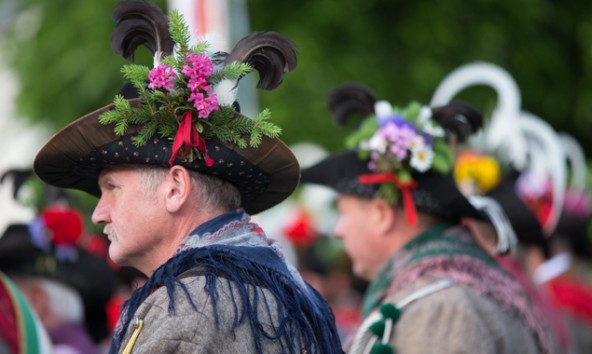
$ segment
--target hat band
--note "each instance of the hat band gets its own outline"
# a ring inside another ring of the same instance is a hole
[[[417,187],[417,184],[413,179],[406,182],[401,181],[395,174],[386,172],[385,173],[361,175],[358,179],[359,183],[364,184],[377,184],[388,183],[392,184],[402,192],[403,206],[405,211],[406,219],[409,225],[413,226],[417,226],[417,212],[411,191],[413,189]]]

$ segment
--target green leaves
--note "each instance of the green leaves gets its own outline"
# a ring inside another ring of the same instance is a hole
[[[247,146],[256,147],[260,145],[263,136],[274,138],[278,137],[281,133],[281,128],[267,120],[272,116],[269,110],[263,110],[255,120],[246,117],[237,115],[233,108],[225,107],[220,109],[219,114],[212,115],[211,119],[202,121],[209,126],[208,131],[203,134],[204,138],[215,138],[222,142],[235,144],[241,148],[246,148]],[[244,137],[250,133],[250,138],[248,142]]]
[[[371,138],[378,128],[378,124],[375,117],[372,116],[365,119],[362,124],[358,130],[354,132],[346,138],[346,146],[351,149],[356,149],[361,141],[365,141]]]
[[[211,84],[218,84],[221,80],[226,79],[233,80],[237,80],[243,77],[253,70],[248,64],[244,63],[238,63],[234,62],[236,63],[231,63],[227,65],[222,69],[212,75],[209,80]]]
[[[178,44],[181,51],[187,51],[187,47],[189,42],[191,38],[191,35],[188,27],[185,23],[181,14],[175,9],[173,9],[170,14],[170,22],[169,31],[174,42]]]
[[[146,84],[150,69],[146,66],[134,64],[127,64],[122,67],[121,71],[125,79],[130,81],[134,86],[142,95],[145,94],[146,88]]]

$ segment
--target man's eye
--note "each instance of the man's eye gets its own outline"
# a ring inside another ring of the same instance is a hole
[[[110,183],[105,183],[101,185],[101,190],[106,191],[110,191],[116,188],[116,186],[114,184]]]

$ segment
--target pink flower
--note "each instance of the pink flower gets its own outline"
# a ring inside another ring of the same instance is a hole
[[[160,64],[160,65],[152,69],[149,74],[149,78],[150,82],[148,86],[150,90],[151,89],[160,88],[168,91],[172,89],[174,85],[173,77],[177,77],[177,74],[173,70],[173,68],[165,64]]]
[[[207,82],[207,78],[203,76],[198,76],[200,77],[192,77],[189,81],[187,85],[189,89],[193,92],[204,91],[208,94],[211,88],[211,87]]]
[[[192,53],[187,56],[186,61],[187,65],[184,65],[182,71],[187,77],[193,78],[198,76],[205,77],[210,76],[213,72],[214,68],[212,62],[206,54],[196,54]]]
[[[219,109],[219,105],[215,93],[208,97],[206,97],[201,93],[193,92],[187,101],[194,102],[194,106],[198,111],[198,118],[207,118],[212,111]]]

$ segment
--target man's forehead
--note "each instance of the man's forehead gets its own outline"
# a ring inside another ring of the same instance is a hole
[[[99,182],[112,176],[119,173],[119,172],[138,171],[138,168],[135,167],[131,165],[109,165],[102,168],[98,178],[99,178]]]

